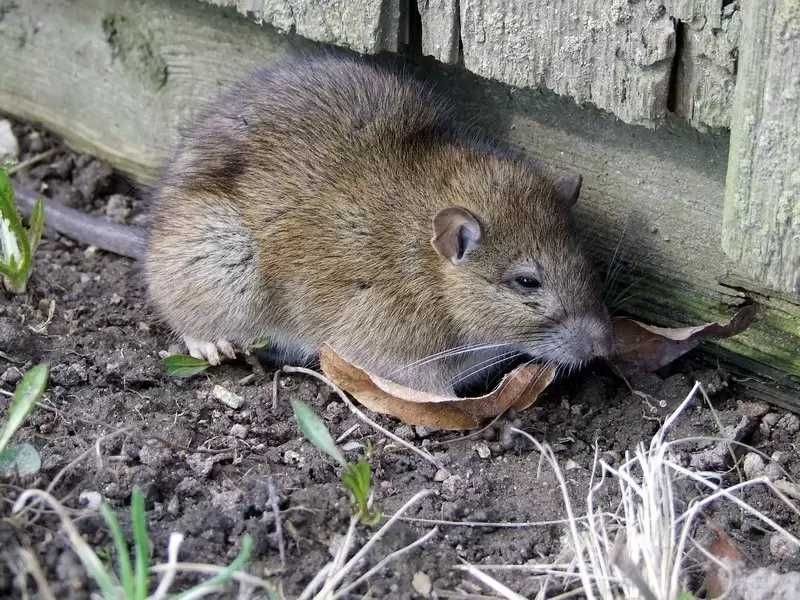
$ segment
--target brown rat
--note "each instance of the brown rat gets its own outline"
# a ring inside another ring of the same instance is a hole
[[[325,342],[347,359],[379,375],[431,392],[451,393],[455,385],[495,364],[522,355],[571,367],[611,351],[611,327],[590,266],[568,229],[568,211],[580,191],[580,177],[554,178],[538,165],[524,161],[455,123],[450,105],[423,83],[360,59],[321,57],[254,74],[209,108],[184,140],[157,191],[144,268],[153,303],[174,330],[185,337],[192,354],[218,361],[218,350],[230,355],[232,344],[244,346],[262,338],[300,356],[312,355]]]
[[[580,177],[555,177],[540,165],[523,159],[454,121],[452,106],[425,84],[362,59],[326,56],[255,73],[207,109],[184,138],[157,189],[144,260],[144,270],[153,304],[175,332],[183,336],[191,353],[218,363],[220,354],[233,355],[233,345],[245,347],[264,338],[298,358],[312,355],[327,342],[342,356],[376,374],[424,390],[448,394],[459,384],[520,356],[571,368],[610,352],[613,343],[609,318],[589,263],[569,230],[569,210],[580,190]],[[121,253],[137,257],[142,253],[136,239]]]

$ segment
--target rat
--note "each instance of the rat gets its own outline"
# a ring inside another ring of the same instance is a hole
[[[142,259],[150,299],[161,317],[184,340],[191,355],[215,363],[264,338],[298,361],[315,355],[323,344],[366,371],[422,391],[448,395],[491,369],[521,357],[570,369],[613,352],[612,327],[593,268],[570,226],[570,210],[578,198],[582,182],[580,175],[556,174],[459,121],[451,101],[401,69],[380,66],[364,58],[320,56],[257,71],[207,107],[185,133],[155,189],[148,234],[132,233],[115,251]]]

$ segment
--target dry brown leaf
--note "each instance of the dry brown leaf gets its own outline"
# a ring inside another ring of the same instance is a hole
[[[491,393],[481,396],[469,398],[455,398],[426,393],[372,375],[342,359],[328,346],[323,346],[320,353],[321,368],[326,376],[370,410],[393,416],[411,425],[419,425],[448,430],[464,430],[479,427],[483,422],[500,414],[511,408],[523,410],[529,407],[552,381],[555,374],[555,370],[538,365],[521,366],[508,373]]]
[[[730,587],[731,583],[728,571],[734,570],[744,564],[744,555],[730,536],[720,527],[713,523],[708,523],[716,538],[706,547],[707,552],[716,560],[709,559],[706,564],[705,586],[709,598],[717,598],[723,596]],[[719,565],[724,563],[725,567]]]
[[[614,325],[617,353],[614,363],[625,373],[636,371],[654,371],[670,363],[698,345],[704,339],[730,337],[746,329],[752,322],[756,313],[756,305],[749,305],[740,309],[728,323],[710,323],[694,327],[674,328],[665,328],[648,325],[629,318],[614,318]]]

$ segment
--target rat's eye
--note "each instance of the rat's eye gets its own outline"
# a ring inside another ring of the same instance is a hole
[[[518,276],[514,279],[514,283],[520,288],[524,290],[533,290],[537,289],[541,287],[540,281],[536,278],[532,276]]]

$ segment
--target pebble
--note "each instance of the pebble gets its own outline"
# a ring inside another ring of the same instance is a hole
[[[792,559],[800,555],[800,548],[778,531],[771,534],[769,541],[769,545],[770,553],[776,558],[784,560],[787,559]]]
[[[287,450],[283,456],[283,460],[285,464],[290,465],[295,465],[302,468],[304,464],[304,457],[299,453],[293,450]]]
[[[745,457],[743,463],[743,471],[748,479],[753,479],[763,475],[766,464],[764,460],[760,455],[750,451]]]
[[[7,120],[0,120],[0,163],[4,162],[7,160],[16,161],[19,156],[19,146],[18,141],[11,128],[11,123]]]
[[[115,222],[123,224],[126,223],[131,213],[131,198],[122,194],[113,194],[108,199],[105,209],[106,216]]]
[[[487,459],[491,457],[491,451],[489,447],[484,441],[475,445],[474,448],[478,455],[482,459]]]
[[[581,467],[577,462],[571,459],[570,459],[565,462],[564,471],[569,471],[574,470],[582,468]]]
[[[774,427],[778,422],[780,418],[778,414],[773,412],[767,414],[762,417],[762,422],[769,427]]]
[[[230,408],[235,410],[241,407],[245,400],[240,396],[228,390],[219,384],[218,384],[213,387],[212,393],[213,397]]]
[[[394,429],[395,436],[396,435],[402,439],[406,440],[410,440],[414,438],[414,432],[411,426],[407,425],[402,425]]]
[[[755,418],[762,417],[768,413],[769,413],[770,406],[764,402],[758,402],[740,401],[738,403],[736,412],[741,415]]]
[[[774,452],[771,456],[771,461],[772,461],[780,465],[785,465],[790,459],[792,455],[788,452],[779,450]]]
[[[435,482],[443,482],[449,478],[451,474],[446,469],[440,468],[435,473],[433,478]]]
[[[16,384],[22,378],[22,374],[20,370],[15,366],[11,366],[5,370],[0,378],[4,382],[10,384]]]
[[[430,597],[430,594],[432,590],[432,583],[429,576],[422,571],[418,571],[413,575],[412,584],[413,589],[419,594],[426,598]]]
[[[79,496],[79,501],[83,504],[85,509],[92,511],[98,510],[102,503],[102,495],[96,491],[82,491]]]
[[[784,476],[784,469],[778,464],[773,462],[769,462],[763,470],[763,474],[771,481],[776,481]]]
[[[442,488],[444,492],[451,495],[455,494],[460,491],[465,487],[465,483],[462,477],[458,475],[452,475],[445,479],[442,483]]]
[[[245,439],[248,435],[249,431],[248,427],[242,424],[234,424],[230,430],[230,435],[237,438],[241,439]]]
[[[424,438],[428,437],[436,431],[438,431],[434,428],[432,428],[425,426],[415,426],[414,430],[416,434],[420,438]]]
[[[777,423],[777,427],[786,431],[791,434],[797,433],[800,429],[800,417],[792,413],[786,413]]]

